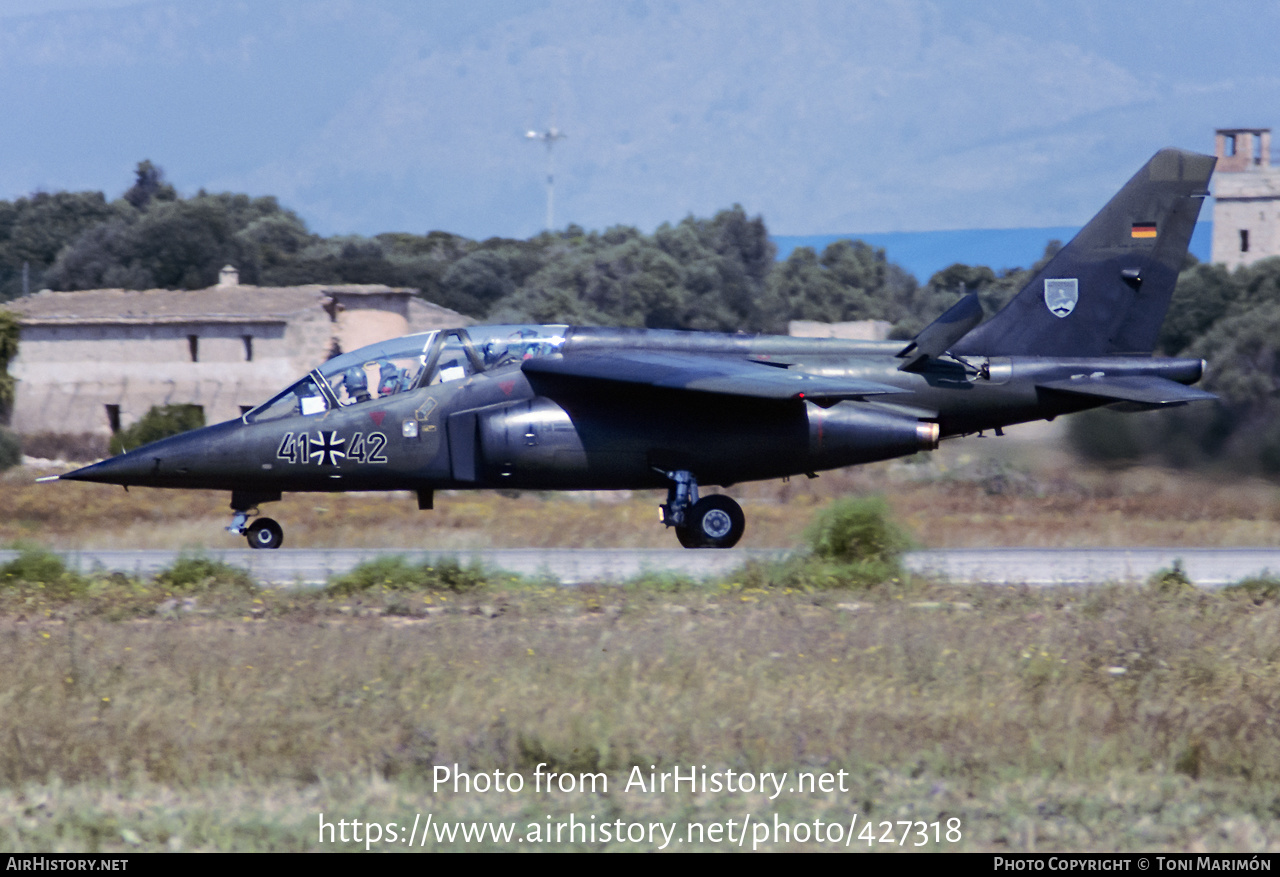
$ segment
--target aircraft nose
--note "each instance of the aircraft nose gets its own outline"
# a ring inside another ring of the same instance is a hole
[[[159,471],[162,458],[135,451],[104,460],[62,475],[60,479],[124,485],[146,485]]]
[[[238,446],[231,437],[238,422],[217,425],[163,439],[63,475],[62,479],[134,486],[165,486],[192,487],[200,477],[209,475],[209,462],[237,452]]]

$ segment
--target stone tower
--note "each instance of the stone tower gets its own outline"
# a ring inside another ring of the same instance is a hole
[[[1270,128],[1217,129],[1215,141],[1216,165],[1211,260],[1231,268],[1250,264],[1264,258],[1280,255],[1280,169],[1272,167],[1270,159]]]

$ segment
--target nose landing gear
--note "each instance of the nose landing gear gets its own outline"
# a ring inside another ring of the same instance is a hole
[[[281,525],[271,518],[260,518],[247,526],[249,516],[258,514],[257,504],[261,502],[276,501],[280,499],[280,495],[248,495],[238,492],[233,492],[231,505],[233,512],[232,520],[225,530],[237,535],[245,535],[250,547],[254,549],[275,549],[281,547],[283,540],[283,531]]]

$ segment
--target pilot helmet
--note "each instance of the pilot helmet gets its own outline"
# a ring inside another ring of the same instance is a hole
[[[344,375],[344,384],[349,394],[355,394],[367,390],[368,386],[367,377],[363,369],[357,365],[347,369]]]

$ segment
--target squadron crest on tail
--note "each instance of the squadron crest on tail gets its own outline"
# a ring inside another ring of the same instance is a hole
[[[1047,306],[1054,315],[1060,318],[1064,318],[1072,313],[1079,298],[1078,279],[1074,278],[1067,279],[1045,279],[1044,284],[1044,298]]]

